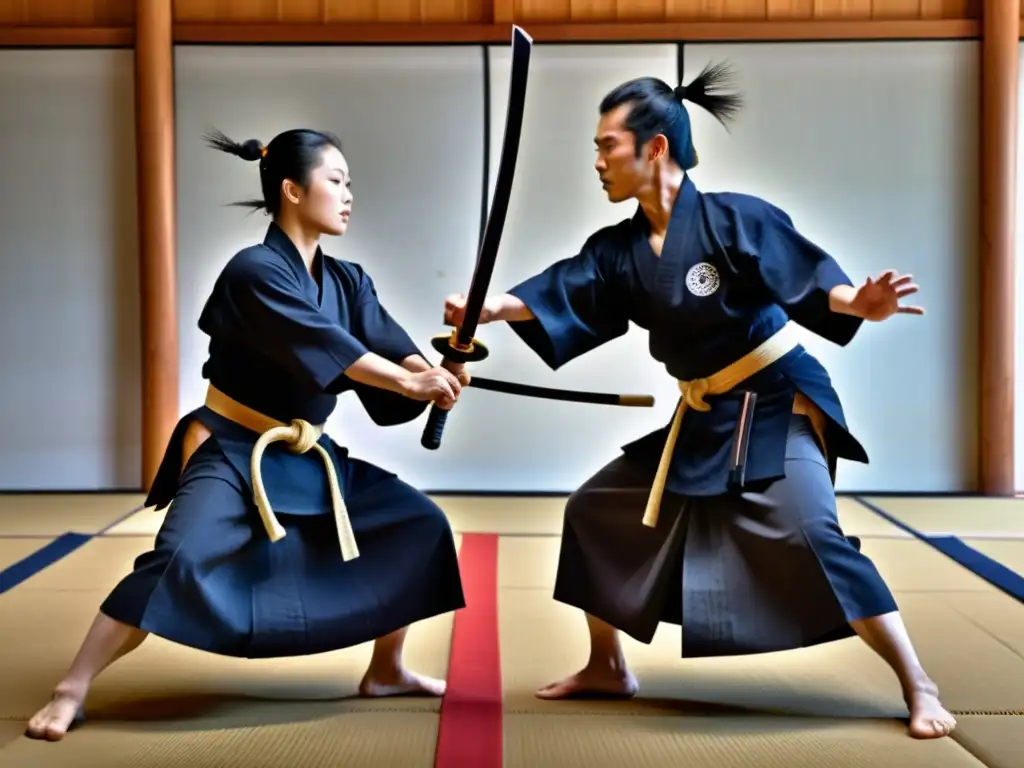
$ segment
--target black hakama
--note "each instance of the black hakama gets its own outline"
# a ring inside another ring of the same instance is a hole
[[[204,406],[180,419],[146,504],[168,509],[153,548],[136,559],[133,571],[116,586],[100,608],[106,616],[178,643],[222,655],[254,658],[292,656],[332,651],[370,641],[420,620],[465,606],[453,533],[442,509],[393,473],[356,458],[324,434],[319,439],[334,465],[360,554],[346,563],[342,558],[323,461],[315,452],[296,454],[281,442],[268,446],[262,464],[262,477],[270,503],[287,534],[277,542],[270,541],[254,504],[249,462],[258,435]],[[199,327],[211,336],[211,354],[203,372],[217,388],[248,407],[287,424],[293,417],[322,425],[342,392],[353,388],[377,424],[396,424],[413,419],[428,405],[352,382],[342,372],[368,350],[397,362],[419,351],[379,303],[368,276],[357,266],[316,255],[319,281],[312,280],[287,236],[273,224],[264,243],[237,254],[219,278],[201,318]],[[182,452],[189,423],[200,421],[212,435],[182,464]]]
[[[655,472],[620,455],[572,493],[566,508],[554,598],[591,614],[643,643],[650,643],[660,622],[681,625],[683,657],[720,656],[788,650],[853,635],[849,622],[894,611],[895,602],[871,561],[859,551],[859,541],[840,530],[830,472],[807,416],[793,416],[786,449],[785,478],[771,484],[765,493],[776,505],[766,508],[734,495],[691,498],[668,492],[663,499],[658,525],[652,529],[640,524]]]
[[[824,367],[799,344],[728,392],[705,397],[709,410],[686,410],[670,459],[656,527],[641,522],[669,430],[668,425],[623,447],[623,455],[597,473],[572,495],[566,510],[555,598],[585,611],[644,642],[650,642],[659,621],[682,624],[684,656],[732,655],[797,648],[852,634],[849,622],[896,610],[893,596],[855,539],[845,536],[838,522],[833,482],[838,458],[867,462],[866,453],[847,428],[841,404]],[[801,236],[785,213],[756,197],[729,193],[701,194],[688,177],[678,193],[660,257],[648,245],[649,227],[640,207],[633,218],[594,233],[577,256],[561,260],[511,289],[535,315],[530,321],[510,323],[513,330],[553,369],[626,333],[631,322],[649,331],[651,353],[674,379],[687,382],[715,375],[794,322],[840,345],[850,343],[862,321],[830,311],[827,293],[835,286],[851,282],[832,257]],[[775,506],[754,505],[729,486],[735,428],[741,413],[743,389],[756,394],[746,459],[746,490],[764,493]],[[809,417],[799,415],[798,397],[821,415],[821,443]]]

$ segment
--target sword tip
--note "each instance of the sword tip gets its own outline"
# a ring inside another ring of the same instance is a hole
[[[523,28],[518,25],[513,24],[513,39],[517,36],[524,38],[527,42],[532,43],[533,41],[532,36],[527,33]]]

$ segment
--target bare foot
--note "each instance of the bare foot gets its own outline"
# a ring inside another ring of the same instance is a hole
[[[83,719],[82,708],[86,693],[69,687],[58,686],[50,702],[36,713],[29,721],[25,734],[28,738],[56,741],[61,740],[74,722]]]
[[[560,681],[548,685],[538,690],[534,695],[539,698],[549,700],[576,697],[633,698],[638,691],[639,687],[634,675],[626,668],[616,670],[605,667],[595,668],[588,666],[579,672]]]
[[[940,738],[949,735],[957,724],[955,718],[944,708],[938,697],[938,688],[932,681],[928,680],[909,691],[905,697],[910,714],[909,732],[912,737],[920,739]]]
[[[443,696],[446,690],[446,681],[424,676],[401,667],[395,670],[380,672],[369,669],[360,684],[359,692],[362,697],[379,697],[411,695]]]

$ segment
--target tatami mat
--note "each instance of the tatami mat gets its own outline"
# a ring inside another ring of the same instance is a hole
[[[955,740],[987,766],[991,768],[1021,768],[1024,764],[1024,717],[1000,716],[960,716],[954,734]]]
[[[966,537],[1024,538],[1024,499],[1013,499],[974,497],[903,497],[865,496],[864,500],[923,534],[949,534]]]
[[[354,698],[372,651],[369,643],[341,651],[300,658],[254,660],[219,657],[150,637],[135,651],[120,660],[97,678],[85,712],[91,721],[174,720],[183,729],[241,727],[263,722],[292,722],[298,715],[288,702],[330,701],[333,713],[379,711],[440,711],[438,698],[399,698],[372,700]],[[27,720],[49,697],[53,686],[65,673],[107,591],[72,592],[68,591],[40,592],[18,588],[0,597],[0,646],[6,650],[0,666],[0,719]],[[452,621],[451,613],[412,626],[406,642],[406,658],[410,667],[430,676],[446,676]]]
[[[245,726],[210,722],[208,728],[197,730],[153,723],[144,727],[102,724],[78,731],[59,743],[44,743],[23,738],[0,750],[0,768],[189,768],[359,768],[432,768],[438,715],[427,713],[389,712],[336,713],[320,707],[305,707],[310,715],[300,722],[261,722],[250,718]]]
[[[970,546],[1008,568],[1018,573],[1024,574],[1024,539],[1004,540],[964,538],[963,541]]]
[[[896,679],[887,666],[857,638],[795,651],[733,658],[680,659],[680,628],[662,624],[649,647],[624,636],[624,650],[641,686],[641,696],[629,702],[585,701],[541,701],[532,695],[537,688],[577,671],[587,661],[588,645],[585,621],[580,612],[550,600],[550,590],[505,588],[500,591],[502,666],[507,711],[517,712],[637,714],[702,709],[709,705],[768,713],[841,717],[906,717],[906,711]],[[931,594],[897,593],[905,622],[923,663],[940,687],[945,704],[961,713],[1024,713],[1024,659]],[[526,623],[535,627],[528,633],[521,630]]]
[[[12,742],[22,738],[24,730],[24,723],[20,721],[7,721],[0,719],[0,755],[3,755],[3,747]]]
[[[862,547],[894,590],[919,654],[960,723],[954,739],[920,742],[906,736],[905,709],[897,682],[888,667],[857,638],[792,652],[733,658],[682,660],[679,627],[663,625],[649,647],[625,638],[626,655],[642,689],[634,701],[540,701],[534,690],[578,670],[587,659],[587,631],[582,614],[551,599],[565,498],[436,497],[458,533],[500,532],[498,565],[505,764],[508,768],[563,768],[623,765],[743,768],[842,768],[871,765],[905,768],[1023,768],[1024,756],[1024,606],[854,500],[840,499],[841,524],[847,533],[862,536]],[[57,745],[22,738],[25,721],[44,702],[72,659],[103,597],[152,541],[163,515],[145,509],[0,597],[0,644],[7,652],[0,666],[0,768],[137,768],[328,766],[433,766],[440,699],[421,698],[361,699],[354,696],[372,645],[312,657],[276,660],[226,659],[152,638],[97,678],[87,708],[88,723]],[[961,499],[958,513],[943,500],[924,499],[901,510],[909,525],[940,533],[969,528],[980,536],[966,542],[1017,571],[1024,544],[984,538],[1013,528],[1023,509]],[[129,512],[136,499],[90,496],[36,498],[13,515],[0,513],[0,535],[49,533],[27,519],[54,521],[52,536],[70,529],[93,533]],[[413,626],[407,644],[407,663],[427,675],[446,675],[453,616],[445,616]],[[46,544],[47,539],[0,539],[0,569]],[[873,500],[893,515],[893,498]]]
[[[1024,731],[1024,607],[922,542],[912,539],[865,539],[863,547],[893,588],[920,658],[940,687],[945,704],[957,713],[963,732],[954,739],[920,742],[906,736],[906,708],[892,670],[857,638],[790,652],[725,659],[680,659],[680,628],[663,624],[649,646],[623,637],[625,652],[642,690],[632,701],[575,700],[550,702],[535,698],[535,689],[577,671],[585,662],[589,648],[583,614],[551,600],[558,540],[507,538],[500,541],[499,566],[502,673],[505,696],[506,766],[574,766],[619,765],[658,766],[678,762],[684,754],[687,766],[711,765],[712,760],[736,768],[759,766],[981,766],[1020,768],[1018,738]]]
[[[910,534],[872,511],[866,507],[854,498],[842,496],[837,498],[837,505],[839,521],[845,534],[863,537],[912,538]]]
[[[639,768],[666,768],[673,765],[688,768],[861,768],[977,768],[984,765],[955,742],[949,739],[924,743],[910,740],[898,724],[883,722],[745,716],[619,718],[547,714],[543,717],[524,715],[508,716],[505,728],[505,768],[593,768],[597,766],[635,766]]]
[[[937,593],[936,597],[974,624],[1015,652],[1024,660],[1024,606],[1018,601],[997,589],[993,588],[983,592],[961,593]]]
[[[14,538],[6,539],[0,538],[0,572],[25,558],[52,541],[51,537],[34,538]]]
[[[98,532],[107,526],[119,520],[142,504],[145,496],[138,494],[0,494],[0,536],[23,535],[46,535],[55,536],[71,531],[88,534]]]
[[[128,535],[151,536],[157,533],[164,519],[167,510],[158,511],[152,507],[146,507],[129,516],[106,531],[106,535]]]
[[[135,558],[152,547],[152,537],[96,537],[70,554],[24,581],[17,589],[22,592],[37,590],[101,591],[111,589],[132,567]]]
[[[891,589],[906,592],[989,592],[992,588],[989,583],[936,549],[916,539],[901,540],[865,538],[861,544],[861,551],[872,559],[884,579]]]

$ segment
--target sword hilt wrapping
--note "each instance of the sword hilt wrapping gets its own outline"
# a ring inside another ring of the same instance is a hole
[[[433,337],[431,341],[433,348],[441,354],[445,360],[459,364],[482,361],[488,357],[489,349],[477,339],[473,337],[467,345],[459,344],[457,328],[449,334],[443,334]],[[421,446],[429,450],[437,450],[440,446],[449,410],[441,409],[435,403],[431,408],[421,438]]]
[[[439,408],[435,403],[430,410],[426,424],[421,437],[421,446],[429,450],[437,450],[440,446],[443,433],[448,415],[450,411]]]

